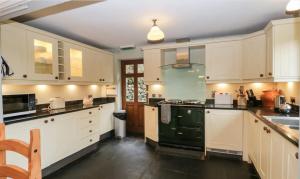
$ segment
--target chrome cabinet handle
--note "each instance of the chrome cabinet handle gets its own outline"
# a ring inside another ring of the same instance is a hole
[[[176,133],[179,135],[183,135],[183,133],[181,132]]]
[[[177,116],[178,118],[182,118],[184,116]]]

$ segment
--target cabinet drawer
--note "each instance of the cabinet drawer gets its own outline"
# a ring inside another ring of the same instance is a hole
[[[80,139],[82,139],[94,134],[95,134],[96,130],[96,126],[94,125],[90,125],[90,126],[83,128],[80,129],[79,133]]]
[[[83,111],[76,112],[76,116],[79,118],[86,118],[88,117],[97,115],[98,111],[98,108],[91,108],[93,109],[81,110]]]
[[[79,144],[79,148],[82,149],[91,145],[99,141],[99,135],[95,134],[93,135],[91,135],[80,140]]]
[[[96,125],[97,121],[97,117],[93,116],[88,116],[90,117],[82,117],[78,119],[78,128],[80,129],[85,128],[89,126]]]

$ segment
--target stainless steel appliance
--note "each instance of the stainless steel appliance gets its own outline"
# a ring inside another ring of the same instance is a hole
[[[205,136],[205,128],[204,121],[205,123],[204,117],[205,117],[204,113],[205,107],[204,109],[204,105],[201,101],[195,100],[166,100],[168,101],[161,102],[160,105],[167,104],[171,105],[170,113],[171,117],[170,121],[166,124],[161,118],[163,113],[162,108],[163,107],[159,108],[161,114],[159,117],[159,143],[160,145],[176,147],[180,148],[191,149],[199,151],[204,152],[205,139],[204,134]]]
[[[279,111],[282,105],[283,105],[286,103],[286,99],[285,96],[281,95],[277,95],[275,98],[275,102],[274,109],[275,111]]]
[[[4,118],[7,117],[11,117],[15,116],[24,115],[37,112],[36,111],[35,96],[35,94],[19,94],[15,95],[3,95],[3,108]]]

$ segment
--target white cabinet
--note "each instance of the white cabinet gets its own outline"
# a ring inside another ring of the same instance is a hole
[[[27,75],[27,50],[26,31],[17,27],[17,26],[5,24],[1,26],[1,54],[4,58],[10,67],[10,70],[14,73],[13,75],[9,77],[5,77],[5,79],[24,79],[23,75]]]
[[[86,70],[84,67],[86,62],[85,58],[86,56],[86,52],[84,47],[74,44],[66,42],[64,42],[64,56],[65,64],[64,64],[66,75],[66,80],[71,81],[84,81],[86,76]]]
[[[255,115],[249,114],[248,139],[248,148],[249,156],[259,174],[262,179],[298,179],[299,175],[299,171],[298,148],[290,142],[268,126],[254,116]]]
[[[300,20],[295,18],[296,19],[288,19],[284,20],[272,21],[266,30],[267,44],[267,59],[268,63],[267,70],[269,77],[273,77],[276,82],[296,81],[300,81],[300,33],[299,35],[300,27]]]
[[[260,144],[259,139],[260,141],[259,125],[259,120],[254,117],[254,116],[250,114],[249,117],[248,137],[248,146],[249,156],[252,161],[255,165],[258,165],[259,163],[259,154]]]
[[[270,144],[271,138],[270,132],[271,130],[267,126],[261,123],[258,125],[259,129],[260,136],[259,143],[260,141],[259,158],[259,167],[258,171],[262,179],[268,179],[269,177],[270,156],[271,146],[271,142]]]
[[[113,103],[110,103],[106,104],[100,105],[100,122],[101,130],[101,134],[103,134],[110,131],[114,129],[114,126],[113,113],[115,109],[115,104]]]
[[[114,110],[114,103],[107,104],[104,104],[96,108],[89,109],[65,114],[59,115],[23,122],[12,124],[6,126],[6,138],[23,140],[28,143],[30,139],[30,130],[35,129],[40,129],[41,139],[41,158],[42,168],[45,168],[58,161],[63,159],[72,154],[99,141],[99,137],[100,135],[113,129],[113,119],[112,114]],[[8,163],[17,165],[27,169],[27,159],[19,154],[8,152],[7,159]]]
[[[145,106],[144,107],[144,114],[145,134],[145,138],[148,138],[156,142],[158,142],[158,109],[157,107]]]
[[[58,78],[58,40],[48,36],[33,32],[29,31],[27,31],[27,35],[28,55],[28,63],[27,61],[28,69],[28,76],[27,78],[31,80],[57,80]]]
[[[101,52],[98,52],[99,56],[100,66],[99,72],[100,72],[99,76],[100,82],[108,83],[112,83],[114,80],[114,67],[113,69],[114,64],[113,60],[113,56],[114,55]]]
[[[206,148],[226,150],[237,151],[243,151],[243,111],[225,110],[215,110],[207,109],[205,115],[205,134]]]
[[[144,79],[145,83],[150,83],[161,82],[162,80],[161,70],[162,62],[162,54],[161,49],[146,49],[148,50],[144,50]]]
[[[113,56],[112,54],[108,54],[104,52],[94,50],[90,49],[86,49],[86,59],[85,59],[87,66],[86,64],[85,68],[87,72],[87,81],[101,83],[113,83],[114,79],[114,61]]]
[[[284,163],[283,168],[284,166],[284,179],[299,179],[299,161],[298,157],[299,153],[298,152],[299,150],[300,149],[290,143],[289,141],[285,141],[285,150]]]
[[[264,33],[262,34],[254,35],[243,40],[243,46],[242,50],[243,54],[242,69],[243,79],[261,79],[266,77],[266,37]]]
[[[270,148],[270,165],[269,178],[272,179],[284,179],[284,168],[283,166],[285,162],[284,161],[284,155],[285,139],[282,137],[276,132],[272,130],[271,129]]]
[[[220,42],[207,44],[205,48],[206,48],[206,59],[205,57],[206,65],[206,78],[208,82],[213,81],[224,81],[222,80],[231,81],[238,81],[242,79],[242,73],[241,75],[242,69],[242,45],[241,41],[238,40],[236,41]]]

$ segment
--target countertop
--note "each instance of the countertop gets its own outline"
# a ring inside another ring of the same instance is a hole
[[[4,118],[4,122],[6,126],[7,125],[15,123],[27,121],[41,118],[58,115],[67,113],[79,111],[94,108],[99,107],[99,105],[111,103],[114,103],[114,101],[102,101],[100,102],[95,103],[92,105],[87,105],[85,106],[81,104],[68,106],[66,108],[54,110],[50,110],[38,111],[35,113],[27,115],[19,116],[14,117]]]
[[[295,145],[299,147],[299,132],[300,131],[291,129],[288,127],[287,126],[272,122],[265,118],[264,116],[273,116],[292,117],[299,117],[299,114],[295,113],[287,114],[276,113],[273,109],[258,107],[254,108],[250,108],[247,110],[258,118],[265,124],[277,132],[282,136],[288,140]]]

